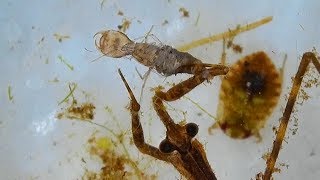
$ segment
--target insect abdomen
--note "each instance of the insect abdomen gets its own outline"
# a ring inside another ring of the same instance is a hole
[[[246,138],[252,135],[252,134],[257,135],[260,129],[264,127],[267,118],[271,113],[278,101],[281,91],[281,83],[282,85],[280,74],[268,56],[263,52],[257,52],[241,59],[231,67],[227,75],[223,78],[221,87],[218,111],[218,122],[222,130],[228,135],[234,138]]]

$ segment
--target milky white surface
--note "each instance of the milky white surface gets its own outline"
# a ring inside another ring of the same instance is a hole
[[[132,39],[144,36],[154,24],[152,32],[162,43],[177,47],[191,41],[222,32],[234,27],[238,24],[244,25],[268,16],[273,16],[273,21],[252,31],[244,33],[236,37],[235,41],[244,47],[243,55],[237,55],[230,51],[227,57],[230,64],[242,56],[262,49],[273,59],[276,66],[280,67],[286,53],[288,58],[285,68],[283,94],[279,104],[261,132],[262,142],[257,144],[255,139],[235,140],[230,138],[217,129],[213,135],[208,135],[207,128],[215,121],[185,98],[170,104],[170,109],[177,108],[169,112],[177,122],[183,119],[182,111],[186,111],[187,121],[199,123],[200,131],[197,137],[205,146],[209,162],[220,180],[253,179],[258,172],[264,171],[265,165],[262,155],[271,149],[274,136],[272,127],[277,125],[285,104],[284,97],[291,83],[291,78],[297,69],[301,55],[314,47],[319,50],[320,46],[319,36],[320,32],[320,2],[316,0],[266,1],[225,1],[221,0],[179,1],[175,0],[167,1],[145,1],[106,0],[101,7],[100,0],[17,1],[1,0],[0,5],[0,127],[0,179],[80,179],[86,166],[81,160],[82,157],[89,157],[86,147],[87,140],[96,129],[105,130],[91,124],[75,121],[57,120],[56,115],[62,108],[58,104],[68,93],[68,83],[73,82],[79,85],[75,95],[80,100],[88,100],[97,106],[95,122],[109,125],[110,129],[116,127],[108,114],[104,110],[105,105],[110,107],[124,130],[130,128],[130,115],[125,106],[129,103],[128,95],[117,73],[118,67],[122,70],[138,99],[142,82],[135,69],[142,73],[146,72],[147,68],[139,64],[133,59],[122,58],[118,59],[104,57],[94,63],[90,62],[101,55],[94,46],[93,35],[100,30],[116,29],[124,17],[132,22],[126,33]],[[317,179],[320,175],[319,114],[320,91],[316,87],[306,90],[311,98],[301,106],[297,106],[298,130],[296,136],[289,130],[277,163],[283,163],[290,166],[281,168],[281,173],[274,173],[275,179],[293,180],[306,179]],[[151,107],[151,100],[153,93],[150,89],[159,85],[165,86],[167,82],[179,82],[189,76],[183,75],[165,78],[153,71],[147,82],[142,99],[143,122],[146,136],[151,137],[149,142],[157,147],[165,136],[164,129]],[[187,95],[214,116],[216,112],[220,81],[218,77],[210,83],[205,83]],[[221,52],[221,41],[189,50],[190,53],[207,63],[218,63]],[[156,162],[152,168],[158,170],[159,179],[176,179],[180,176],[172,166]],[[54,33],[71,36],[60,43],[53,37]],[[59,54],[74,67],[73,72],[58,59]],[[189,11],[190,17],[184,19],[179,11],[182,6]],[[145,156],[136,152],[135,146],[129,146],[130,152],[134,152],[133,156]],[[9,100],[7,90],[10,85],[13,99]],[[116,15],[120,9],[125,16]],[[294,128],[292,120],[288,128]],[[82,90],[90,95],[86,98]],[[169,24],[161,25],[166,19]],[[56,77],[60,82],[52,82]]]

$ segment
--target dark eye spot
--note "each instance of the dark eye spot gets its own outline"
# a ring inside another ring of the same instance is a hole
[[[244,75],[245,85],[244,83],[245,88],[248,93],[248,94],[252,95],[261,94],[265,87],[265,79],[260,73],[254,72],[246,71]]]
[[[199,129],[197,124],[193,123],[190,123],[186,124],[186,130],[187,134],[191,137],[195,137],[198,132]]]
[[[174,151],[175,150],[173,145],[166,139],[162,141],[159,146],[160,151],[164,153],[170,153]]]

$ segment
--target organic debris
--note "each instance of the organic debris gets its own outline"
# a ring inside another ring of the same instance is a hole
[[[74,70],[74,67],[70,64],[60,55],[59,54],[58,59],[63,63],[72,71]]]
[[[62,119],[64,117],[70,119],[87,120],[93,120],[94,118],[94,114],[95,106],[91,103],[87,102],[79,105],[78,106],[77,101],[73,101],[71,105],[65,111],[58,114],[57,117],[58,119]]]
[[[184,8],[182,6],[179,10],[179,12],[183,13],[182,14],[182,17],[189,17],[189,12]]]
[[[59,40],[57,41],[61,43],[63,40],[68,39],[71,37],[68,35],[61,35],[56,33],[52,35],[54,36],[56,40]]]
[[[125,31],[130,27],[131,21],[127,20],[129,19],[124,18],[122,21],[122,24],[120,25],[118,25],[118,30],[123,32],[127,32]]]

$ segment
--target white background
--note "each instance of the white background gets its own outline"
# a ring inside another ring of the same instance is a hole
[[[319,50],[320,46],[319,36],[320,32],[320,2],[315,0],[267,1],[226,1],[222,0],[182,1],[142,1],[106,0],[102,7],[99,0],[14,1],[2,0],[0,4],[0,125],[0,179],[80,179],[86,166],[81,161],[82,156],[90,159],[85,145],[91,134],[98,128],[103,135],[104,130],[91,124],[77,121],[57,120],[55,116],[63,106],[58,106],[58,102],[64,98],[68,92],[68,82],[77,82],[76,99],[93,102],[97,108],[94,122],[107,125],[111,128],[116,128],[110,116],[104,110],[105,105],[110,107],[124,130],[130,128],[130,115],[125,106],[129,103],[128,95],[117,73],[117,69],[121,68],[138,98],[142,82],[135,69],[142,73],[146,72],[147,68],[128,58],[116,59],[104,57],[94,63],[90,62],[101,55],[94,46],[93,35],[100,30],[116,29],[124,17],[117,14],[120,9],[132,23],[126,33],[133,39],[143,36],[154,25],[152,32],[163,43],[176,47],[195,40],[225,31],[239,24],[244,25],[267,16],[273,16],[273,22],[237,36],[235,41],[244,47],[243,55],[234,55],[231,51],[227,57],[230,65],[242,56],[260,50],[266,51],[273,60],[277,67],[281,66],[284,55],[289,55],[285,69],[283,94],[279,105],[269,119],[265,128],[261,130],[262,142],[257,144],[255,139],[233,140],[217,129],[213,136],[208,135],[207,128],[215,121],[204,113],[197,115],[201,110],[185,99],[170,104],[177,111],[169,111],[177,122],[183,119],[183,114],[179,111],[187,111],[187,120],[200,125],[199,139],[205,146],[208,158],[219,179],[226,180],[254,178],[255,174],[264,170],[265,162],[261,157],[271,148],[274,137],[272,126],[278,126],[278,120],[281,116],[281,109],[285,106],[284,96],[291,84],[291,77],[296,72],[301,55],[314,47]],[[298,130],[296,135],[292,135],[292,131],[287,131],[287,141],[281,150],[278,163],[286,163],[290,167],[281,167],[282,171],[273,175],[277,179],[316,179],[320,174],[319,118],[319,89],[312,88],[307,90],[310,97],[298,110],[295,115],[298,119]],[[154,72],[149,77],[142,100],[143,123],[148,142],[157,146],[165,135],[162,125],[150,106],[153,93],[150,88],[160,85],[165,86],[167,82],[179,82],[189,76],[182,75],[165,78]],[[187,95],[212,114],[216,113],[220,81],[217,77],[211,84],[205,83]],[[196,57],[208,63],[218,63],[221,52],[221,42],[217,42],[188,51]],[[172,166],[156,161],[153,167],[158,173],[160,179],[175,179],[180,177]],[[57,59],[60,54],[75,68],[72,72]],[[60,43],[54,38],[53,33],[71,36]],[[190,18],[182,18],[179,10],[182,6],[190,12]],[[134,146],[129,146],[133,157],[144,156],[138,153]],[[7,87],[12,87],[13,102],[8,99]],[[90,95],[85,99],[81,90]],[[49,82],[55,78],[60,80],[56,83]],[[168,25],[161,26],[165,19]]]

